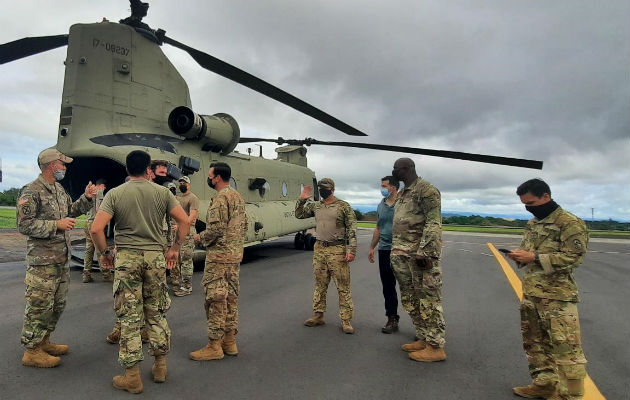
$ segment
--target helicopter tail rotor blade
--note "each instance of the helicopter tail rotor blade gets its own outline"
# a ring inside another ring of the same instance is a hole
[[[274,139],[246,138],[240,137],[241,143],[246,143],[258,141],[264,141],[282,144],[286,143],[292,145],[322,145],[368,149],[406,153],[432,156],[493,164],[542,170],[543,166],[543,162],[534,160],[506,157],[451,151],[387,145],[350,142],[342,142],[320,141],[315,139],[309,138],[301,140],[278,138]]]
[[[67,45],[68,43],[68,35],[66,34],[60,35],[36,37],[29,37],[10,42],[0,45],[0,64],[3,64],[46,51]]]
[[[349,135],[358,136],[367,136],[367,134],[343,122],[321,110],[286,92],[236,67],[210,55],[195,49],[165,36],[162,36],[162,41],[187,52],[202,67],[278,101]]]

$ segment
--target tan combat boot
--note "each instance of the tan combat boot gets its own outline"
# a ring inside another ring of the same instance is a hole
[[[324,312],[314,312],[313,316],[312,316],[304,322],[304,326],[312,327],[320,325],[324,325],[325,323],[323,316]]]
[[[51,355],[55,356],[64,355],[68,353],[69,349],[69,345],[63,345],[51,343],[49,340],[49,335],[46,335],[44,339],[41,344],[42,350]]]
[[[413,352],[420,351],[425,349],[427,345],[425,341],[420,339],[419,339],[414,342],[406,344],[401,345],[402,350],[403,350],[407,352]]]
[[[119,342],[120,336],[120,328],[119,330],[118,326],[115,326],[113,330],[107,335],[106,340],[107,342],[111,344],[115,344]]]
[[[152,374],[154,382],[161,383],[165,382],[166,378],[167,370],[166,363],[166,359],[165,355],[156,355],[154,361],[152,368]]]
[[[446,355],[444,349],[440,347],[435,347],[431,345],[427,345],[423,350],[411,352],[409,354],[409,358],[415,361],[424,362],[431,362],[442,361],[446,359]]]
[[[354,329],[350,323],[350,320],[342,320],[342,331],[347,334],[352,334],[354,333]]]
[[[84,270],[82,274],[82,282],[84,283],[88,283],[93,282],[93,279],[89,270]]]
[[[23,356],[22,361],[23,366],[29,366],[41,368],[50,368],[55,367],[59,365],[61,360],[59,357],[53,356],[47,353],[42,349],[41,344],[32,349],[26,349]]]
[[[221,344],[224,354],[231,356],[238,356],[238,351],[235,339],[235,331],[230,331],[225,334]]]
[[[139,365],[135,364],[132,368],[127,368],[124,375],[118,375],[113,378],[113,385],[116,389],[125,390],[131,393],[136,394],[143,392],[143,386],[142,381],[140,375]]]
[[[541,398],[545,399],[550,398],[554,395],[555,391],[555,385],[549,385],[541,386],[534,384],[529,385],[521,387],[514,387],[513,392],[517,395],[521,397],[528,398]]]
[[[208,344],[203,348],[196,351],[190,353],[189,355],[192,360],[201,361],[217,360],[224,358],[224,353],[222,349],[221,343],[221,339],[213,339],[215,340],[210,340]]]

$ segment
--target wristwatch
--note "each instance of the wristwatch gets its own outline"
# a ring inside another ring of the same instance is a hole
[[[112,251],[108,248],[99,254],[102,256],[106,256],[107,257],[111,255],[112,253]]]

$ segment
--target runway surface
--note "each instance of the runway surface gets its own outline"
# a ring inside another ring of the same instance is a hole
[[[444,306],[447,329],[447,361],[431,364],[412,362],[399,346],[413,339],[414,334],[410,320],[399,305],[401,331],[388,336],[379,330],[386,321],[377,264],[368,263],[367,254],[371,230],[359,229],[359,257],[352,265],[352,287],[355,306],[354,336],[341,333],[336,292],[332,282],[329,291],[325,327],[308,328],[301,324],[310,315],[313,285],[311,253],[292,249],[292,238],[285,238],[249,249],[241,271],[239,356],[211,362],[195,362],[188,359],[188,353],[207,344],[200,271],[195,273],[193,295],[182,298],[174,297],[168,318],[173,334],[166,384],[154,384],[150,378],[151,359],[145,348],[145,361],[140,364],[145,396],[152,399],[206,398],[225,399],[515,399],[511,387],[529,383],[526,360],[521,345],[517,297],[486,243],[491,242],[497,247],[516,247],[521,239],[515,236],[444,233],[443,269],[444,273]],[[111,283],[103,283],[98,272],[94,283],[82,284],[80,269],[73,269],[67,307],[52,338],[57,342],[70,344],[71,354],[64,356],[61,367],[43,370],[21,366],[22,349],[19,342],[24,306],[24,262],[0,264],[0,399],[97,399],[128,398],[132,395],[111,388],[111,378],[122,371],[117,362],[117,347],[103,341],[114,322]],[[603,396],[608,399],[627,399],[630,373],[630,326],[628,308],[630,293],[630,241],[592,240],[586,262],[575,272],[582,300],[579,306],[583,345],[588,361],[588,373]]]

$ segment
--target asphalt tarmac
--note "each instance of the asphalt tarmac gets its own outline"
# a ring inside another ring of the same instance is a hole
[[[411,321],[399,305],[400,332],[389,335],[381,333],[380,328],[386,321],[377,264],[370,264],[366,258],[371,230],[359,229],[359,257],[352,265],[352,287],[355,306],[354,335],[343,334],[340,327],[336,290],[331,282],[325,326],[311,328],[303,326],[303,321],[310,316],[313,282],[310,252],[293,250],[291,237],[249,248],[241,270],[239,356],[211,362],[196,362],[188,359],[188,353],[207,344],[200,271],[195,273],[193,295],[181,298],[174,297],[168,320],[173,333],[166,384],[155,384],[150,379],[151,358],[145,347],[145,361],[140,364],[145,396],[152,399],[210,398],[225,399],[518,399],[512,394],[511,387],[529,383],[526,360],[521,345],[517,296],[485,243],[491,242],[497,247],[517,247],[520,238],[511,236],[444,233],[443,269],[444,273],[444,306],[447,328],[446,361],[430,364],[411,361],[399,346],[414,339]],[[114,322],[111,283],[104,283],[96,272],[94,283],[82,284],[80,269],[73,269],[67,307],[52,338],[56,342],[70,344],[71,353],[63,357],[62,365],[53,369],[28,368],[21,365],[22,349],[19,342],[24,306],[24,262],[0,264],[0,397],[4,399],[112,399],[132,397],[111,387],[111,378],[123,370],[117,363],[117,346],[104,341]],[[630,242],[592,240],[586,261],[575,273],[583,300],[579,306],[584,350],[589,361],[588,374],[607,399],[627,399],[630,373],[630,326],[628,308],[630,293]]]

